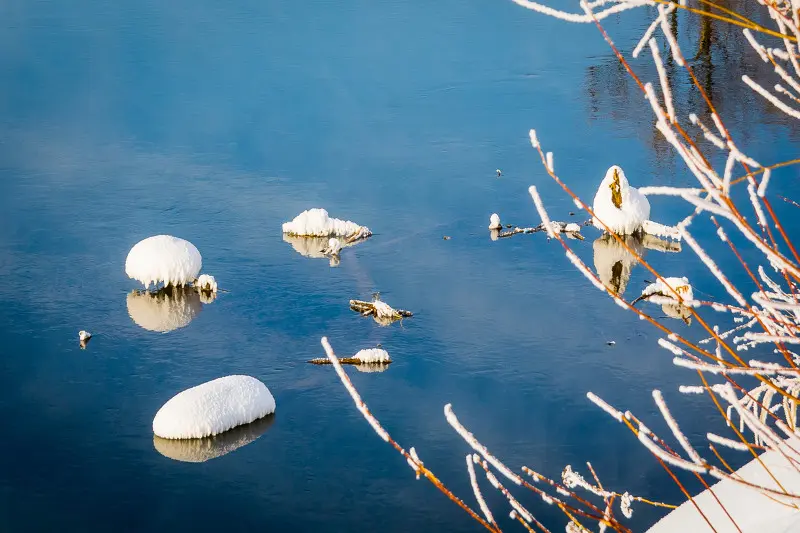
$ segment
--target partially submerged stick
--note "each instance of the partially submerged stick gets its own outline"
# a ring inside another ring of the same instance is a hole
[[[378,363],[370,362],[366,362],[356,357],[345,357],[343,358],[339,358],[339,362],[342,364],[363,365],[388,365],[393,361],[386,361]],[[331,361],[326,357],[324,358],[315,358],[308,361],[308,363],[319,365],[324,365],[331,364]]]
[[[363,316],[374,316],[378,318],[386,318],[394,320],[413,316],[412,312],[400,309],[395,309],[380,300],[375,300],[371,302],[356,300],[350,300],[349,304],[351,309],[359,313]]]

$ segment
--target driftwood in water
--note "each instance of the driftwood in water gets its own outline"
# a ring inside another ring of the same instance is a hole
[[[412,312],[400,309],[395,309],[380,300],[375,300],[371,302],[355,300],[350,300],[349,304],[351,309],[359,313],[363,316],[373,316],[382,319],[398,320],[402,318],[414,316]]]
[[[367,363],[356,357],[346,357],[342,358],[338,358],[339,363],[344,364],[348,364],[359,365],[363,364],[380,365],[387,365],[391,363],[391,360],[387,361],[383,361],[379,363]],[[317,358],[309,360],[308,363],[319,365],[331,364],[331,361],[326,357],[324,358]]]
[[[541,223],[534,227],[520,227],[509,224],[506,225],[507,231],[497,230],[492,231],[497,232],[492,236],[497,239],[510,237],[519,234],[526,234],[542,232],[546,231],[543,223]],[[551,227],[555,233],[563,233],[570,238],[581,240],[585,240],[580,231],[567,231],[568,223],[557,221],[551,221]],[[584,226],[589,225],[591,221],[581,224]]]

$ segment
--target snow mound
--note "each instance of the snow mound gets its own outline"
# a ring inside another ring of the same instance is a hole
[[[199,439],[166,439],[153,435],[153,447],[162,455],[171,459],[184,462],[201,463],[227,454],[255,441],[264,434],[274,421],[274,416],[268,415],[253,422],[232,429],[216,436]]]
[[[693,499],[712,524],[713,530],[690,501],[686,501],[650,528],[647,533],[667,533],[682,532],[703,533],[715,531],[719,533],[733,533],[738,531],[714,497],[718,498],[743,533],[786,533],[800,531],[800,512],[794,506],[797,500],[765,495],[739,483],[726,479],[720,481],[711,487],[713,494],[707,489]],[[786,491],[792,494],[800,494],[800,473],[780,451],[770,450],[758,457]],[[754,459],[735,472],[742,480],[774,490],[782,490],[758,460]],[[783,452],[790,457],[797,457],[786,448]]]
[[[131,278],[140,281],[148,289],[151,283],[156,284],[160,281],[165,285],[183,286],[196,279],[202,266],[202,258],[196,247],[190,241],[167,235],[157,235],[143,240],[136,244],[130,251],[127,257],[125,267],[126,274]]]
[[[593,203],[593,209],[594,213],[593,224],[601,230],[606,231],[600,221],[604,223],[610,231],[619,235],[630,235],[640,230],[650,214],[650,204],[646,197],[635,188],[631,187],[622,169],[615,165],[609,168],[595,196]]]
[[[499,230],[502,228],[500,218],[498,214],[497,213],[493,213],[490,217],[490,223],[488,227],[488,229],[493,230]]]
[[[368,349],[362,349],[354,355],[354,358],[358,359],[363,363],[371,364],[376,363],[390,363],[391,359],[387,351],[380,348],[372,348]]]
[[[164,333],[186,326],[193,320],[202,309],[201,298],[197,291],[180,288],[172,288],[154,293],[133,291],[127,295],[127,310],[132,320],[138,325],[146,330]]]
[[[282,228],[283,234],[312,237],[342,237],[353,240],[369,237],[372,233],[369,229],[352,222],[329,217],[328,213],[325,209],[314,208],[302,212],[291,221],[283,224]]]
[[[678,301],[673,291],[677,292],[684,301],[693,301],[693,290],[686,277],[668,277],[650,284],[642,291],[642,297],[647,297],[653,295],[659,295],[673,300]]]
[[[247,424],[274,412],[275,408],[275,400],[267,387],[260,381],[253,377],[241,375],[232,375],[213,380],[181,392],[165,403],[157,413],[153,421],[153,431],[155,435],[167,439],[188,439],[201,438],[216,435],[243,424]]]
[[[203,274],[196,279],[195,286],[197,287],[202,291],[208,291],[216,293],[218,288],[217,283],[213,275]]]

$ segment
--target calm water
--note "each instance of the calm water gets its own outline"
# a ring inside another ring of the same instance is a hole
[[[326,334],[341,355],[381,343],[396,360],[386,373],[350,373],[366,401],[402,446],[416,446],[422,459],[458,494],[472,504],[464,463],[466,447],[445,422],[441,408],[448,401],[473,432],[511,465],[525,464],[557,477],[565,464],[592,460],[607,486],[677,502],[681,497],[661,469],[625,430],[600,415],[583,396],[588,389],[655,422],[650,390],[661,386],[695,439],[705,433],[706,402],[676,397],[675,386],[693,379],[671,366],[671,356],[656,347],[656,332],[602,297],[570,266],[557,245],[536,234],[491,243],[485,228],[495,210],[507,223],[532,224],[538,220],[525,188],[540,185],[553,218],[568,219],[572,204],[546,176],[526,136],[536,126],[560,173],[588,199],[610,163],[622,164],[633,184],[689,184],[690,179],[638,117],[645,103],[630,84],[618,82],[619,68],[594,30],[550,21],[503,1],[381,2],[123,2],[28,0],[3,3],[0,64],[0,302],[0,405],[5,427],[0,449],[0,529],[7,531],[282,530],[305,531],[473,531],[476,525],[428,483],[415,481],[404,460],[372,433],[330,368],[306,365],[305,360],[322,355],[319,339]],[[177,462],[156,451],[150,426],[157,408],[178,391],[232,372],[254,375],[269,385],[278,403],[275,419],[235,437],[255,441],[227,455],[202,463]],[[147,330],[128,294],[138,286],[123,273],[126,253],[140,239],[162,232],[192,240],[226,292],[208,306],[188,298],[175,305],[185,314],[185,326],[165,334]],[[315,205],[368,226],[377,234],[368,242],[344,251],[340,267],[297,254],[280,236],[280,223]],[[796,156],[794,134],[747,92],[731,90],[717,99],[758,160],[774,162]],[[738,32],[717,30],[715,48],[694,58],[712,91],[734,80]],[[349,298],[368,298],[374,290],[390,303],[417,313],[403,323],[384,328],[349,311]],[[705,299],[722,293],[689,253],[647,255],[669,275],[689,275]],[[629,50],[648,21],[637,14],[609,24],[617,43]],[[652,218],[672,224],[687,213],[679,203],[655,199]],[[773,173],[774,192],[792,195],[799,175],[792,169]],[[575,250],[591,265],[597,233],[589,228]],[[641,530],[661,514],[638,505],[631,525]],[[561,531],[559,513],[528,499],[543,521]],[[798,216],[778,199],[772,203],[796,233]],[[648,275],[639,267],[628,282],[628,295],[637,293]],[[77,343],[80,328],[96,334],[84,352]],[[492,493],[497,516],[508,507]],[[701,239],[714,228],[697,226]]]

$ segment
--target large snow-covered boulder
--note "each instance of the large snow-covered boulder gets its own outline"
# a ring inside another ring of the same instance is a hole
[[[274,412],[275,408],[275,401],[269,389],[259,379],[242,375],[232,375],[213,380],[180,392],[164,404],[153,419],[153,431],[155,435],[167,439],[186,439],[201,438],[216,435],[238,426],[252,422]]]
[[[372,233],[368,228],[352,222],[329,217],[328,213],[325,209],[313,208],[299,214],[291,221],[283,224],[282,229],[284,234],[306,237],[341,237],[353,240],[369,237]]]
[[[171,459],[184,462],[201,463],[225,455],[251,443],[263,435],[274,421],[274,416],[268,415],[251,423],[240,426],[215,436],[198,439],[166,439],[153,435],[153,447],[162,455]]]
[[[202,309],[201,296],[194,290],[174,287],[154,293],[133,291],[127,295],[127,309],[132,320],[143,329],[156,332],[165,333],[188,325]]]
[[[615,165],[609,168],[595,195],[593,206],[594,213],[593,224],[601,230],[606,231],[600,221],[604,223],[612,233],[620,235],[629,235],[640,231],[643,225],[650,215],[650,204],[646,197],[629,184],[622,169]]]
[[[196,247],[187,240],[167,235],[157,235],[145,239],[133,246],[127,257],[125,267],[126,274],[131,278],[140,281],[148,289],[151,283],[156,284],[160,282],[164,285],[184,286],[196,279],[202,266],[202,258]]]

